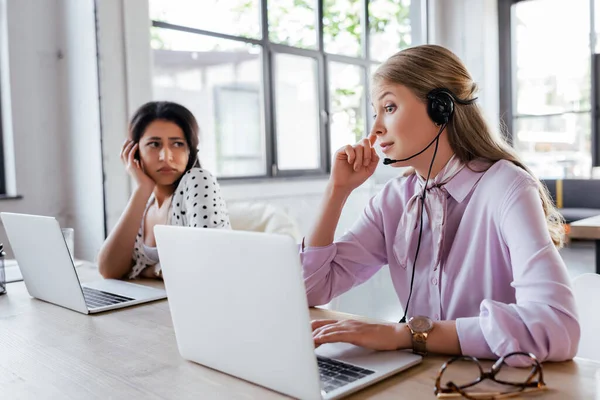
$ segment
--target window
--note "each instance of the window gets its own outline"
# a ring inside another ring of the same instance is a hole
[[[4,157],[4,143],[3,139],[2,114],[2,110],[0,106],[0,197],[6,195],[6,175]]]
[[[510,71],[509,75],[504,75],[503,94],[505,109],[510,106],[509,112],[503,112],[509,118],[506,122],[512,134],[512,143],[525,162],[539,178],[587,178],[591,176],[592,162],[592,117],[591,96],[592,92],[590,30],[590,0],[571,0],[567,8],[563,0],[536,0],[522,1],[506,0],[499,3],[500,18],[509,18],[510,24],[500,24],[511,31],[500,36],[511,43],[507,50],[511,56],[510,65],[501,66],[501,70]],[[506,45],[501,42],[501,48]]]
[[[395,52],[414,44],[423,42],[422,11],[425,0],[283,0],[273,1],[261,0],[150,0],[151,44],[153,55],[153,91],[155,99],[176,101],[191,109],[200,124],[200,158],[203,164],[220,178],[319,175],[329,173],[332,154],[341,146],[355,142],[366,135],[369,123],[368,81],[373,68]]]

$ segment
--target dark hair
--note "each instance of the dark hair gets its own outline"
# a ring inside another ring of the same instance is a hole
[[[199,128],[196,120],[192,113],[185,107],[177,103],[165,101],[153,101],[142,105],[135,113],[131,119],[129,126],[129,132],[130,138],[134,143],[138,143],[142,137],[148,125],[157,120],[165,120],[176,124],[183,132],[185,139],[190,150],[186,171],[194,167],[201,167],[198,158]]]

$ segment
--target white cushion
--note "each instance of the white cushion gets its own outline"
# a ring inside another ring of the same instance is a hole
[[[258,202],[234,202],[228,204],[229,217],[232,229],[236,230],[260,232],[288,235],[293,238],[299,243],[302,237],[295,221],[287,214],[282,210],[270,204]]]

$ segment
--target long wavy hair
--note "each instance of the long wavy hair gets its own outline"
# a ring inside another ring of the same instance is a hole
[[[427,94],[434,88],[447,88],[460,98],[467,99],[474,98],[478,88],[463,63],[454,53],[443,47],[435,45],[423,45],[406,49],[395,54],[382,64],[373,75],[374,86],[380,83],[393,83],[400,84],[410,89],[414,94],[425,102]],[[475,159],[484,159],[493,163],[500,160],[507,160],[529,173],[536,181],[550,236],[555,246],[562,247],[564,240],[564,220],[553,204],[547,189],[522,161],[516,153],[499,134],[493,132],[485,120],[482,110],[477,103],[467,105],[457,105],[454,109],[454,113],[446,128],[450,145],[456,156],[466,164]],[[413,169],[407,173],[414,173]]]

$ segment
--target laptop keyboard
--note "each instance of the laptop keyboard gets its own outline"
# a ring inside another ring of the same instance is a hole
[[[83,286],[82,288],[86,304],[90,308],[97,308],[121,303],[134,300],[135,299],[102,291]]]
[[[362,368],[328,358],[317,356],[317,358],[323,390],[327,393],[376,372],[374,371]]]

